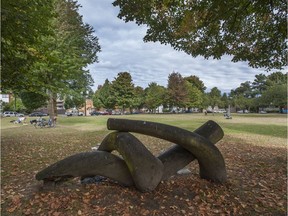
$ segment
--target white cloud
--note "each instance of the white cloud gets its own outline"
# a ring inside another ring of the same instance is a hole
[[[182,52],[176,51],[169,46],[162,45],[159,43],[144,43],[143,40],[146,30],[144,26],[138,26],[134,23],[127,23],[117,18],[118,9],[112,6],[112,1],[107,0],[103,1],[77,0],[83,6],[79,11],[83,16],[84,22],[90,24],[95,29],[95,33],[99,39],[102,51],[99,55],[99,63],[92,65],[88,67],[95,82],[95,90],[98,85],[104,84],[105,78],[112,82],[119,72],[126,71],[130,72],[135,85],[146,88],[150,82],[156,82],[160,85],[167,86],[168,75],[174,71],[180,73],[183,77],[193,75],[198,76],[204,83],[208,90],[216,86],[223,92],[227,92],[238,87],[242,82],[254,80],[256,74],[263,73],[267,73],[263,70],[250,68],[245,62],[232,63],[230,57],[225,56],[220,60],[206,60],[201,57],[194,58]]]

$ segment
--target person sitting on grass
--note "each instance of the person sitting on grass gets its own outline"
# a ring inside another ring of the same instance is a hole
[[[15,124],[18,124],[23,123],[23,125],[26,124],[26,117],[20,117],[16,120],[9,121]]]

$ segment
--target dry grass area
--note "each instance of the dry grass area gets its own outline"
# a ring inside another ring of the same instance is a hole
[[[16,126],[2,128],[1,141],[1,215],[49,215],[53,216],[68,215],[178,215],[283,215],[287,215],[287,139],[279,137],[245,133],[228,133],[217,144],[225,159],[228,176],[228,182],[224,184],[216,184],[199,178],[199,171],[197,161],[193,162],[187,167],[191,170],[190,174],[175,176],[166,181],[161,182],[155,190],[149,193],[141,193],[133,187],[125,188],[120,186],[113,181],[107,180],[97,184],[81,185],[77,178],[52,187],[43,187],[42,182],[35,181],[35,174],[47,166],[67,156],[83,151],[90,151],[92,147],[101,142],[108,132],[100,125],[95,130],[69,126],[63,124],[55,128],[35,129],[30,126]],[[136,135],[156,156],[172,144],[165,141],[141,135]],[[283,124],[281,119],[278,124]]]

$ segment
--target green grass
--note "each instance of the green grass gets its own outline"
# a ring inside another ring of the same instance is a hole
[[[205,116],[202,114],[172,114],[174,115],[167,114],[141,115],[136,115],[106,116],[73,117],[59,116],[57,124],[57,132],[60,129],[64,131],[67,130],[96,131],[107,131],[106,124],[108,118],[124,118],[138,120],[152,121],[175,126],[193,131],[208,120],[213,120],[221,126],[226,135],[232,134],[245,133],[269,136],[283,138],[287,138],[287,116],[280,114],[271,114],[267,115],[255,114],[233,114],[233,119],[225,119],[222,115],[218,114],[212,115],[212,114]],[[2,129],[21,127],[24,127],[21,125],[13,124],[8,121],[14,118],[2,118],[1,123]],[[31,125],[27,125],[31,130],[35,129]],[[27,117],[27,123],[31,119],[35,119],[33,118]],[[49,132],[45,129],[46,132]]]
[[[224,132],[233,134],[234,133],[245,133],[262,135],[266,135],[276,137],[286,138],[287,136],[287,129],[285,126],[279,125],[269,125],[249,124],[229,123],[225,123],[220,125],[224,128]]]

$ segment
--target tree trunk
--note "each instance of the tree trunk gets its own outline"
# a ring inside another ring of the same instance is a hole
[[[55,125],[56,118],[57,114],[57,107],[56,102],[57,104],[56,99],[57,95],[54,93],[52,93],[49,89],[48,91],[49,98],[48,105],[48,111],[49,117],[52,122],[53,125]]]

